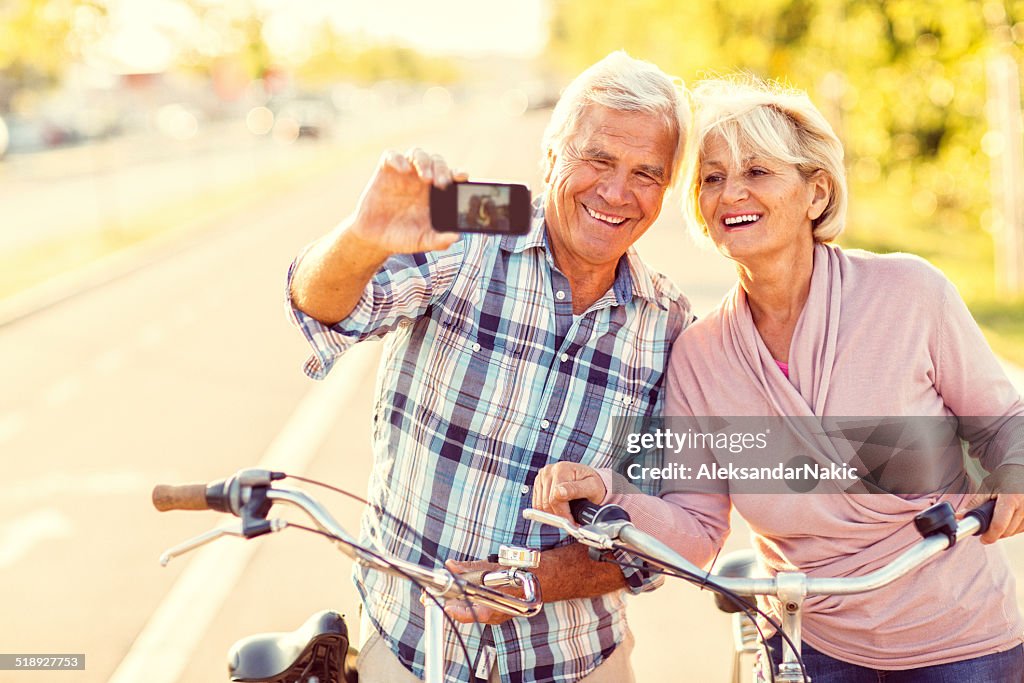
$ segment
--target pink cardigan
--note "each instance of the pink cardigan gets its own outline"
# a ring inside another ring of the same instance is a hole
[[[1024,416],[1024,404],[1002,370],[954,287],[941,273],[919,258],[906,255],[882,256],[817,244],[810,293],[793,336],[787,380],[758,335],[743,290],[737,286],[713,314],[689,327],[674,345],[668,375],[666,415],[786,416]],[[983,546],[973,537],[886,588],[858,596],[814,598],[807,600],[803,636],[811,646],[838,659],[874,668],[901,669],[951,662],[1003,651],[1024,641],[1024,624],[1017,606],[1013,576],[999,544]],[[659,497],[611,493],[606,499],[627,508],[638,528],[656,535],[697,564],[708,564],[727,536],[730,504],[750,523],[754,545],[767,571],[800,570],[812,576],[858,576],[889,562],[919,538],[911,523],[912,516],[936,501],[935,495],[909,499],[886,494],[703,495],[672,493]],[[971,450],[989,470],[1001,462],[1024,462],[1024,434],[1015,435],[1016,446],[998,456],[975,438]],[[610,471],[600,472],[612,491]],[[1009,422],[1019,427],[1024,417]]]

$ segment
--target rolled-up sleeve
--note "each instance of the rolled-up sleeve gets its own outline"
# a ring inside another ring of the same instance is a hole
[[[647,562],[624,550],[616,550],[612,552],[615,560],[619,565],[625,579],[627,589],[633,594],[638,594],[656,589],[664,584],[664,575],[651,569]]]
[[[422,316],[432,304],[449,292],[464,262],[470,240],[464,237],[443,252],[435,252],[395,255],[389,258],[367,284],[352,312],[344,319],[332,325],[327,325],[296,308],[290,294],[295,269],[305,255],[305,251],[294,260],[289,268],[285,293],[286,314],[311,346],[312,354],[303,367],[307,375],[318,380],[325,378],[338,358],[353,345],[363,340],[382,337],[404,321],[414,321]]]

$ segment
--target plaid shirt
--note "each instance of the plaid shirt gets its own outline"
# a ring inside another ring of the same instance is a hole
[[[614,439],[615,417],[660,415],[664,370],[673,340],[692,319],[688,302],[668,279],[649,270],[632,249],[619,263],[613,287],[581,316],[574,317],[569,280],[555,267],[546,242],[543,215],[539,211],[530,234],[520,237],[465,236],[446,251],[393,256],[371,280],[350,317],[329,328],[289,306],[293,319],[315,351],[304,369],[312,378],[323,379],[338,356],[360,340],[383,337],[387,343],[379,375],[373,422],[374,465],[369,486],[370,508],[362,519],[361,538],[405,559],[433,568],[448,560],[486,559],[503,544],[548,549],[570,541],[558,530],[524,520],[520,512],[531,504],[531,486],[540,467],[564,459],[599,467],[613,467],[624,452]],[[550,602],[533,618],[514,618],[496,626],[460,626],[473,661],[468,663],[450,631],[445,645],[446,681],[471,681],[484,647],[495,650],[501,681],[577,681],[597,667],[626,635],[622,590],[596,598]],[[404,665],[423,677],[423,614],[418,591],[409,581],[356,567],[355,580],[370,619]],[[636,592],[657,582],[624,569],[628,585]]]

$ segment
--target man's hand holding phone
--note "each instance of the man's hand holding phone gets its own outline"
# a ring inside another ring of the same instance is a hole
[[[472,189],[476,197],[475,212],[463,210],[464,227],[458,226],[455,200],[450,205],[453,216],[442,217],[432,224],[431,197],[450,191],[450,196],[457,198],[458,192],[455,188],[468,186],[466,174],[452,171],[442,157],[415,148],[403,154],[388,151],[382,156],[353,213],[330,232],[314,242],[296,264],[291,282],[290,297],[296,308],[326,325],[336,324],[351,313],[360,299],[365,286],[391,255],[447,250],[458,240],[460,232],[481,232],[497,234],[522,234],[528,231],[530,211],[529,190],[524,186],[497,183],[478,184]]]
[[[451,186],[453,182],[466,179],[465,173],[452,173],[442,156],[429,154],[421,149],[415,148],[403,154],[392,151],[383,154],[373,176],[361,195],[358,205],[347,231],[364,243],[366,247],[385,254],[422,252],[448,249],[458,238],[457,234],[436,232],[431,226],[429,200],[431,187],[442,189]]]

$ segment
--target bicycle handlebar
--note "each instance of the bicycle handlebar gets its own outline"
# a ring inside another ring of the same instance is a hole
[[[985,533],[991,522],[996,501],[991,500],[968,512],[958,522],[950,503],[937,504],[915,517],[915,526],[924,538],[909,548],[887,565],[864,576],[848,578],[811,578],[801,572],[780,572],[770,578],[748,578],[717,576],[701,570],[659,540],[639,530],[630,522],[628,513],[614,505],[598,506],[583,500],[570,501],[570,509],[579,526],[564,518],[532,509],[522,512],[526,519],[557,527],[584,544],[604,550],[621,549],[635,552],[652,564],[729,597],[731,601],[744,601],[739,596],[769,595],[778,597],[784,605],[780,622],[771,621],[783,633],[785,644],[782,661],[773,680],[792,682],[807,680],[803,664],[799,657],[801,636],[801,605],[806,597],[814,595],[848,595],[870,591],[892,583],[966,536]]]
[[[334,540],[337,547],[354,560],[374,569],[411,580],[427,588],[438,598],[464,598],[514,616],[534,616],[542,607],[540,587],[535,575],[528,571],[513,567],[499,571],[490,571],[480,575],[456,575],[443,568],[435,570],[378,552],[365,549],[314,499],[302,490],[285,487],[273,488],[272,482],[286,477],[283,473],[252,469],[240,471],[230,478],[208,484],[158,485],[153,489],[152,498],[156,510],[216,510],[233,514],[241,518],[242,522],[216,529],[184,542],[165,552],[160,561],[165,565],[171,559],[227,535],[242,536],[248,538],[285,529],[289,524],[281,519],[267,519],[266,515],[272,505],[279,502],[294,506],[305,512],[318,528]],[[495,586],[521,586],[525,597],[520,598],[498,591]]]
[[[584,499],[576,499],[569,502],[570,512],[577,524],[585,525],[618,521],[629,521],[629,515],[620,507],[616,505],[607,505],[601,506]]]
[[[661,541],[639,530],[630,522],[628,513],[616,505],[597,506],[583,499],[569,502],[575,520],[585,523],[579,527],[561,517],[533,509],[523,511],[524,518],[559,528],[586,545],[606,550],[613,549],[634,550],[648,556],[665,568],[681,570],[692,575],[707,577],[707,582],[741,595],[778,595],[780,587],[779,575],[771,578],[739,578],[719,577],[701,570]],[[939,530],[909,548],[886,566],[860,577],[838,578],[810,578],[799,572],[782,573],[790,577],[799,577],[806,590],[806,595],[839,595],[865,592],[885,586],[954,544],[959,539],[983,533],[991,523],[995,500],[990,500],[965,514],[958,524],[954,519],[951,527]],[[925,512],[942,509],[948,519],[953,513],[948,503],[941,503]]]

